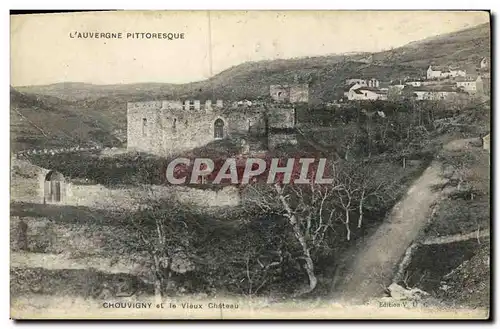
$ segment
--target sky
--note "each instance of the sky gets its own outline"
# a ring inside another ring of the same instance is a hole
[[[349,52],[375,52],[401,46],[413,41],[478,25],[489,21],[488,12],[397,11],[216,11],[152,11],[148,12],[109,12],[46,14],[11,16],[11,86],[40,85],[63,82],[81,82],[99,84],[118,84],[148,82],[183,83],[206,79],[232,66],[249,61],[324,55]],[[184,34],[184,39],[147,39],[127,38],[127,33],[167,33]],[[122,39],[78,38],[78,34],[83,32],[102,33],[122,33]]]

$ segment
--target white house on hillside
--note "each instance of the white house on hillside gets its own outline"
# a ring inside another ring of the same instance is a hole
[[[464,77],[466,76],[466,72],[465,70],[455,69],[451,69],[450,68],[448,77]]]
[[[431,65],[428,69],[427,72],[427,79],[431,79],[440,78],[441,76],[442,71],[440,70],[433,70]]]
[[[427,79],[445,78],[464,77],[466,76],[466,71],[464,70],[457,69],[441,68],[437,68],[434,70],[430,65],[427,71]]]
[[[456,87],[459,88],[468,93],[472,93],[481,92],[483,91],[483,82],[481,76],[478,76],[477,79],[473,80],[463,78],[456,82]]]
[[[412,92],[416,100],[422,101],[423,100],[435,100],[433,101],[442,100],[451,100],[463,94],[459,91],[455,90],[451,87],[444,87],[437,89],[432,89],[425,87],[416,87]]]
[[[347,96],[348,100],[387,100],[387,91],[371,87],[358,87],[360,88],[355,88],[350,90],[347,92]]]
[[[344,96],[345,98],[350,100],[353,94],[352,91],[367,85],[361,85],[360,83],[356,82],[353,83],[350,83],[344,90]],[[355,79],[351,79],[349,80],[353,80]]]

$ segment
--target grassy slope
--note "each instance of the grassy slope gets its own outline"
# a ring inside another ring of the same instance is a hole
[[[404,65],[410,65],[421,68],[427,68],[429,64],[438,65],[460,65],[470,69],[478,65],[479,61],[484,57],[490,57],[490,28],[489,24],[482,24],[471,28],[411,43],[403,47],[394,50],[379,53],[374,56],[376,61],[380,60],[385,61],[394,61]]]
[[[440,201],[437,206],[428,225],[421,234],[422,239],[463,234],[490,229],[491,216],[490,211],[490,153],[482,149],[479,138],[460,140],[468,132],[460,131],[454,138],[450,131],[449,136],[457,141],[452,148],[444,148],[440,153],[439,158],[442,163],[442,176],[449,180],[446,187],[451,189],[450,195]],[[490,270],[490,243],[489,238],[480,238],[455,243],[436,245],[422,246],[414,256],[413,263],[408,269],[410,286],[416,286],[426,291],[446,304],[473,307],[489,308]],[[470,124],[479,124],[489,122],[489,118],[482,118],[477,121],[469,121],[470,115],[461,119]],[[459,191],[456,186],[460,177],[464,180]]]
[[[104,115],[87,111],[81,111],[79,107],[72,103],[52,96],[23,94],[11,88],[10,109],[11,144],[12,150],[19,150],[33,148],[48,148],[81,145],[88,145],[94,142],[110,145],[117,144],[116,140],[111,136],[111,132],[119,126],[113,123]]]

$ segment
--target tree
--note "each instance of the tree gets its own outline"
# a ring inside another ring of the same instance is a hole
[[[129,223],[132,230],[136,235],[133,241],[137,246],[138,249],[145,250],[149,255],[151,260],[154,279],[154,285],[155,297],[160,300],[164,297],[170,286],[170,279],[173,272],[184,273],[194,269],[193,256],[197,253],[192,243],[195,237],[194,221],[189,217],[189,210],[186,206],[166,200],[159,200],[149,195],[144,201],[142,206]]]
[[[325,238],[328,231],[333,227],[337,213],[335,208],[331,207],[331,196],[336,187],[333,184],[329,185],[319,185],[315,184],[299,185],[284,185],[277,183],[273,185],[248,186],[248,196],[246,199],[249,204],[258,208],[264,212],[277,214],[285,218],[301,251],[301,258],[303,261],[303,267],[308,277],[309,282],[308,287],[297,292],[296,295],[300,295],[312,291],[316,286],[318,282],[315,272],[314,264],[312,253],[314,250],[323,247],[326,243]]]
[[[273,223],[267,223],[263,225],[262,221],[254,223],[249,223],[241,230],[230,248],[231,251],[230,256],[226,252],[225,261],[220,265],[225,267],[227,272],[226,277],[226,284],[234,286],[243,294],[249,297],[256,295],[265,287],[273,283],[283,264],[286,252],[283,248],[282,239],[282,234],[278,233],[273,227]]]
[[[314,259],[316,254],[346,240],[351,240],[351,230],[361,228],[364,222],[365,211],[385,209],[395,200],[399,192],[396,177],[389,170],[375,169],[364,163],[344,161],[340,161],[332,164],[331,173],[332,182],[328,184],[311,183],[307,184],[288,184],[260,185],[248,186],[245,199],[248,204],[259,209],[264,213],[275,214],[285,219],[301,252],[302,266],[308,277],[308,286],[295,294],[299,295],[313,291],[318,283],[315,271]],[[341,227],[345,227],[345,234],[341,233]],[[357,215],[357,220],[353,223],[352,218]],[[339,240],[341,236],[344,240]]]
[[[338,166],[335,179],[337,187],[335,190],[336,201],[337,207],[341,209],[343,214],[339,219],[344,225],[346,229],[346,239],[351,240],[351,213],[357,213],[356,227],[361,229],[364,218],[364,214],[368,211],[379,209],[385,209],[397,196],[397,180],[391,172],[382,170],[381,168],[375,168],[365,163],[353,162],[344,162],[342,166]]]

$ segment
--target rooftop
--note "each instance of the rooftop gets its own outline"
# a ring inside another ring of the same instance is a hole
[[[344,90],[347,91],[349,91],[353,86],[357,84],[358,83],[352,83],[350,84],[346,86],[345,86]]]

